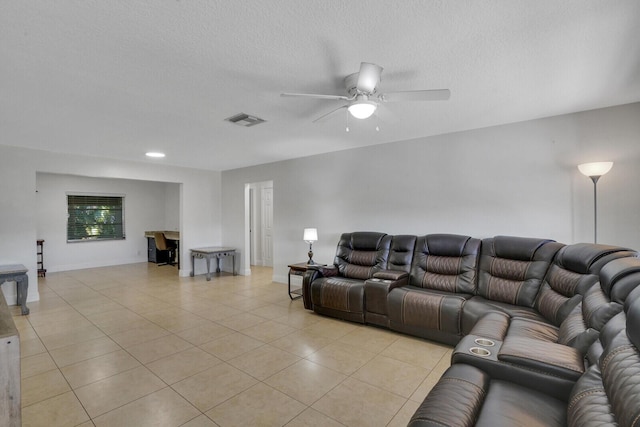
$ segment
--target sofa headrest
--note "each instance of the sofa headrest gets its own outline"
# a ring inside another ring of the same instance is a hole
[[[394,235],[392,238],[389,256],[386,269],[391,270],[399,270],[409,272],[410,270],[417,238],[415,235]]]
[[[606,264],[600,271],[600,284],[603,291],[611,300],[623,303],[629,293],[640,284],[640,258],[634,258],[629,257],[625,258],[618,258]]]
[[[354,232],[350,234],[350,248],[357,250],[377,250],[382,240],[386,235],[385,233],[373,232]]]
[[[618,257],[628,257],[633,256],[637,253],[629,249],[616,246],[598,244],[582,243],[579,243],[566,246],[558,252],[555,263],[561,266],[565,269],[581,274],[597,274],[603,265],[602,261],[607,262]]]
[[[392,237],[391,248],[392,251],[405,252],[413,252],[416,243],[417,237],[413,235],[395,235]]]
[[[417,248],[420,250],[426,250],[430,254],[438,256],[453,257],[459,257],[465,255],[465,248],[467,244],[472,238],[468,236],[449,234],[432,234],[424,236],[424,240],[426,243],[426,248]]]
[[[496,257],[525,261],[533,261],[537,251],[547,244],[555,242],[555,241],[547,239],[530,238],[507,236],[497,236],[492,239]],[[560,246],[554,250],[556,251],[562,246]]]
[[[640,288],[636,288],[628,297],[629,304],[625,304],[626,318],[627,316],[626,329],[627,335],[636,348],[636,349],[640,349]]]

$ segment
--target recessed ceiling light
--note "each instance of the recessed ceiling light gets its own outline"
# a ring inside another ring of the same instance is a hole
[[[146,156],[156,158],[161,158],[165,157],[165,154],[160,152],[148,152],[147,151]]]

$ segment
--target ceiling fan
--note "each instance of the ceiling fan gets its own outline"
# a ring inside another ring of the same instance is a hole
[[[448,100],[450,96],[450,89],[402,91],[378,93],[378,87],[383,69],[381,66],[371,63],[362,62],[359,72],[348,75],[344,80],[347,95],[331,95],[296,93],[282,93],[281,97],[303,97],[330,100],[347,101],[345,104],[317,118],[313,122],[319,121],[340,110],[345,109],[354,117],[360,119],[370,118],[381,103],[413,101],[427,101]]]

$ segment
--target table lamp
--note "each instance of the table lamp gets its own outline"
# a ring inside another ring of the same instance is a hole
[[[584,175],[590,177],[593,182],[594,186],[594,243],[597,243],[597,183],[600,177],[610,171],[613,165],[613,162],[593,162],[578,165],[579,171]]]
[[[309,251],[308,253],[309,259],[306,264],[315,264],[315,263],[312,258],[313,256],[312,246],[313,242],[317,241],[318,240],[317,233],[317,229],[315,228],[305,228],[304,231],[303,236],[303,240],[309,243]]]

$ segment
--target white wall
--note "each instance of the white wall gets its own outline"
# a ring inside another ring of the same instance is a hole
[[[614,244],[640,249],[640,194],[635,188],[640,172],[640,103],[494,127],[356,149],[222,172],[222,227],[225,244],[244,249],[244,183],[270,180],[274,181],[274,281],[286,282],[287,264],[304,260],[308,246],[300,239],[303,227],[318,227],[319,239],[314,246],[314,259],[318,262],[332,263],[339,235],[343,232],[361,230],[416,234],[443,232],[465,234],[480,238],[502,234],[550,238],[566,243],[593,241],[592,182],[577,171],[576,165],[588,161],[611,160],[615,162],[613,170],[599,181],[599,242]]]
[[[147,261],[147,240],[144,236],[145,230],[164,230],[167,223],[166,216],[167,212],[176,212],[176,217],[171,220],[178,226],[179,198],[166,196],[168,186],[179,187],[175,184],[135,180],[92,178],[79,176],[42,173],[37,173],[36,178],[37,224],[37,238],[45,240],[44,252],[45,267],[48,272],[64,271],[85,268],[141,262]],[[92,193],[124,195],[125,240],[103,241],[92,241],[67,243],[67,193]],[[169,202],[176,203],[169,207]]]
[[[187,168],[173,167],[143,162],[126,162],[75,155],[61,154],[0,145],[0,264],[22,263],[29,268],[29,288],[28,301],[38,300],[36,254],[35,244],[36,238],[36,173],[70,174],[91,177],[167,182],[181,185],[179,215],[180,221],[179,230],[181,234],[180,256],[183,261],[180,272],[183,277],[190,273],[189,248],[214,245],[221,245],[220,173]],[[9,302],[15,301],[15,286],[4,285],[3,290]],[[204,272],[204,265],[197,264],[196,275]]]
[[[164,219],[164,224],[161,230],[179,231],[180,225],[180,184],[164,183],[164,200],[165,204]]]
[[[26,151],[11,149],[5,150],[0,146],[0,264],[24,264],[28,269],[29,288],[27,301],[38,299],[37,282],[36,245],[35,208],[36,201],[35,184],[36,178],[34,161]],[[9,305],[16,304],[16,291],[14,282],[6,282],[1,286]]]

